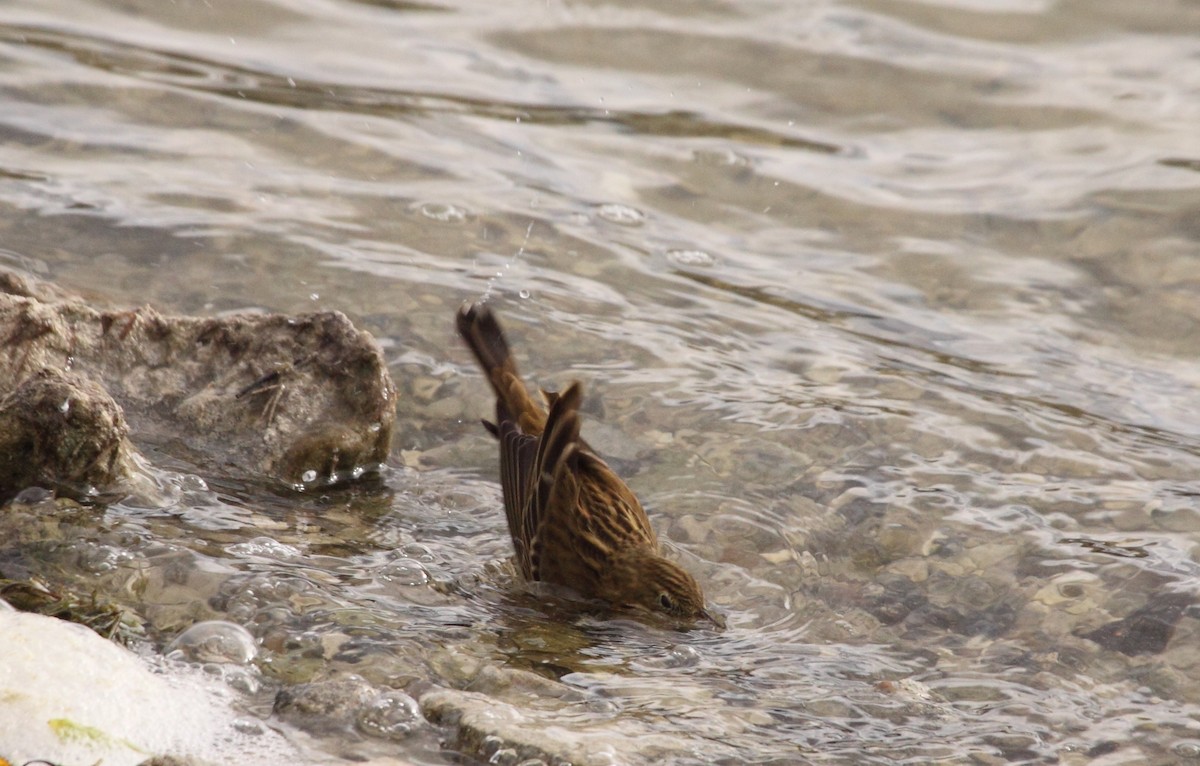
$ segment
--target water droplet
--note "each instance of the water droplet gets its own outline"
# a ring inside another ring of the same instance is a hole
[[[307,483],[305,484],[311,483],[317,480],[318,476],[317,472],[312,469],[304,471],[301,477],[302,482]]]
[[[531,292],[527,289],[521,289],[518,294],[521,299],[529,299],[531,296]]]
[[[445,203],[422,203],[417,210],[424,216],[433,220],[445,223],[461,223],[466,220],[468,216],[468,212],[464,209],[454,205]]]
[[[716,259],[705,251],[692,249],[674,249],[667,251],[666,256],[670,261],[680,266],[689,267],[710,267],[716,265]]]
[[[693,157],[697,163],[710,166],[727,167],[750,167],[752,164],[751,160],[729,149],[701,149],[694,152]]]
[[[261,721],[257,719],[248,717],[240,717],[233,721],[231,727],[234,731],[244,734],[253,735],[259,735],[267,733],[266,725]]]
[[[645,214],[639,210],[626,205],[615,203],[607,203],[598,207],[598,215],[605,220],[625,226],[639,226],[645,221]]]
[[[309,298],[310,300],[315,302],[315,301],[319,300],[319,293],[313,292],[314,293],[310,293]]]
[[[58,409],[63,415],[67,415],[70,410],[70,400],[71,399],[67,398],[60,404]]]

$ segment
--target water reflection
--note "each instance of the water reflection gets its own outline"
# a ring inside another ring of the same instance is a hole
[[[441,764],[460,756],[516,760],[514,743],[470,723],[493,717],[577,762],[775,763],[1024,762],[1101,758],[1164,762],[1196,757],[1195,608],[1198,455],[1197,208],[1194,9],[1113,3],[718,3],[429,4],[367,0],[305,5],[17,0],[0,11],[0,263],[56,281],[106,306],[150,303],[173,312],[342,309],[382,340],[400,393],[393,459],[380,477],[300,494],[233,476],[191,453],[186,434],[141,434],[150,483],[144,496],[84,507],[31,492],[2,513],[3,571],[93,592],[144,621],[140,635],[161,650],[191,625],[217,619],[243,625],[260,647],[257,663],[230,682],[249,712],[269,718],[280,690],[310,701],[341,677],[362,706],[312,741],[313,749]],[[453,310],[486,291],[504,315],[539,382],[558,389],[577,376],[589,385],[588,439],[632,481],[659,531],[728,617],[727,631],[683,630],[608,616],[521,586],[503,562],[508,553],[491,444],[477,424],[483,385],[451,335]]]

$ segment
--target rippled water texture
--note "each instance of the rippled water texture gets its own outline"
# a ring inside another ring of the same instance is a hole
[[[1200,518],[1200,7],[1192,2],[977,0],[415,3],[392,0],[9,0],[0,7],[0,265],[54,281],[107,307],[151,303],[166,313],[342,310],[384,342],[401,395],[392,460],[380,480],[320,497],[241,485],[163,444],[143,443],[164,496],[72,511],[9,508],[2,523],[11,561],[49,579],[84,583],[144,617],[161,652],[190,624],[217,619],[245,626],[260,644],[253,677],[236,675],[248,711],[268,717],[274,693],[339,671],[359,674],[379,696],[349,728],[315,729],[305,748],[447,764],[455,748],[501,763],[519,758],[495,738],[472,744],[419,719],[409,697],[431,684],[479,692],[557,739],[578,762],[766,763],[1161,763],[1200,760],[1200,648],[1195,609]],[[729,619],[726,632],[686,632],[563,612],[514,583],[501,563],[507,552],[492,443],[476,422],[491,410],[483,381],[451,331],[456,306],[486,293],[506,320],[525,371],[548,387],[587,382],[585,435],[641,493],[659,530]],[[534,671],[545,687],[497,682],[496,668]]]

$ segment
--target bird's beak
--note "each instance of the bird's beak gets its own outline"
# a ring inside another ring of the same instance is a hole
[[[698,618],[712,623],[716,627],[722,629],[726,628],[726,621],[723,616],[706,608],[699,611]]]

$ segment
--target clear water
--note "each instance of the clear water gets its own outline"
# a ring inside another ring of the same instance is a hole
[[[600,762],[910,763],[1181,762],[1200,759],[1200,663],[1196,619],[1184,613],[1163,648],[1127,655],[1081,636],[1144,607],[1196,596],[1200,519],[1200,7],[1188,2],[656,2],[394,2],[390,0],[10,0],[0,7],[0,265],[55,281],[108,307],[150,303],[166,313],[342,310],[382,340],[401,394],[392,462],[379,481],[326,496],[294,496],[222,480],[219,471],[146,445],[168,502],[122,503],[57,520],[11,512],[4,525],[28,566],[63,579],[81,578],[146,616],[162,647],[194,621],[223,618],[245,625],[263,645],[246,704],[266,716],[272,690],[337,670],[358,673],[381,690],[429,683],[482,690]],[[485,387],[451,329],[457,305],[485,294],[497,303],[529,376],[550,387],[587,381],[587,435],[641,493],[655,523],[728,617],[728,631],[677,633],[625,622],[564,618],[527,601],[499,564],[507,552],[493,446],[476,421],[491,410]],[[453,760],[437,727],[414,726],[393,737],[324,733],[305,745],[317,753],[391,754],[419,764]],[[530,669],[557,684],[534,694],[478,682],[483,667]]]

